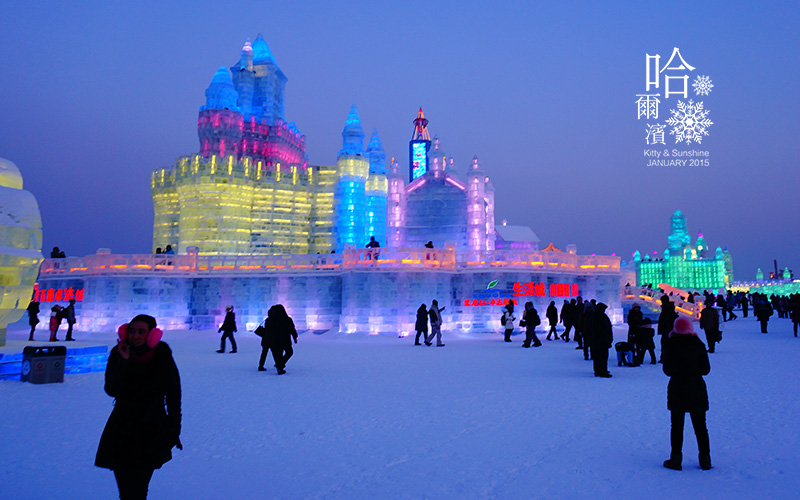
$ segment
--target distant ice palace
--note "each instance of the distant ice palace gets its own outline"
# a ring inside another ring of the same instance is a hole
[[[663,257],[659,258],[657,253],[641,255],[639,251],[634,252],[632,265],[635,272],[635,283],[630,284],[642,286],[651,285],[655,287],[662,282],[677,288],[689,290],[717,290],[721,288],[729,288],[733,283],[733,267],[731,254],[727,248],[718,247],[712,253],[701,231],[693,245],[687,228],[686,217],[679,209],[671,217],[670,230],[667,247],[663,253]]]
[[[81,258],[48,259],[42,264],[36,297],[48,303],[80,292],[81,327],[104,332],[140,312],[154,315],[166,328],[211,329],[222,321],[225,305],[234,305],[240,325],[255,328],[273,304],[282,302],[301,330],[403,335],[412,332],[416,308],[436,298],[444,307],[444,331],[481,332],[500,329],[500,308],[507,303],[532,301],[542,314],[552,299],[558,304],[579,295],[607,303],[614,318],[620,320],[620,258],[613,256],[578,255],[574,245],[562,250],[552,245],[539,251],[539,239],[529,228],[495,223],[495,191],[476,156],[468,163],[463,176],[457,174],[454,159],[444,154],[438,135],[431,136],[422,108],[413,122],[407,170],[394,160],[388,163],[377,129],[367,142],[355,104],[350,108],[342,132],[342,146],[334,166],[310,164],[305,149],[305,136],[285,117],[284,94],[287,80],[261,34],[251,43],[247,40],[235,65],[219,68],[213,76],[198,115],[199,151],[152,173],[151,186],[154,207],[153,250],[171,245],[177,255],[113,255],[107,252]],[[381,248],[364,248],[373,235]]]

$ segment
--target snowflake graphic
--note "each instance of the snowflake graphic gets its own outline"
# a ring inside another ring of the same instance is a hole
[[[710,77],[706,76],[698,76],[695,80],[692,85],[694,88],[697,95],[709,95],[709,94],[714,86],[711,82]]]
[[[704,110],[702,102],[694,103],[691,99],[688,103],[679,100],[677,106],[678,110],[670,110],[671,116],[666,123],[672,127],[669,133],[676,136],[676,143],[684,141],[689,145],[694,141],[698,143],[702,143],[702,136],[708,136],[707,128],[714,123],[708,119],[709,110]]]

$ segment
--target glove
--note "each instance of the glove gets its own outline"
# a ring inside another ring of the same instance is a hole
[[[176,437],[175,440],[175,448],[176,446],[179,450],[183,450],[183,447],[179,437]]]

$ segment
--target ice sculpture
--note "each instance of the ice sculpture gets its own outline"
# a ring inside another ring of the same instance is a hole
[[[16,165],[8,160],[0,158],[0,346],[5,345],[7,325],[21,318],[30,301],[34,284],[37,278],[39,266],[43,259],[41,251],[42,233],[41,217],[37,201],[31,193],[22,189],[23,185],[21,174]]]

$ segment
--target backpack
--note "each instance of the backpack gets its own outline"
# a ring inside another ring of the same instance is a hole
[[[502,326],[505,326],[506,324],[506,315],[504,312],[503,314],[500,321]]]

